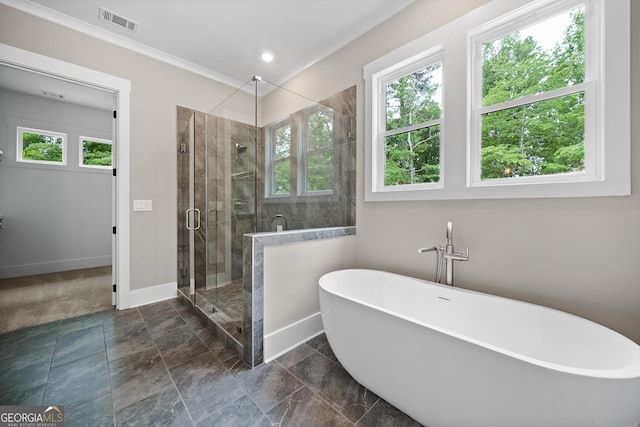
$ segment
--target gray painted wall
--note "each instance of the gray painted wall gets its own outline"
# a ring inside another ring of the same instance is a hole
[[[453,221],[456,248],[470,248],[470,261],[456,264],[456,282],[462,287],[552,307],[581,316],[613,329],[640,343],[640,191],[640,174],[636,173],[640,164],[640,121],[632,119],[640,116],[640,87],[637,77],[640,73],[640,2],[631,1],[631,156],[632,194],[628,197],[390,202],[364,202],[364,146],[369,142],[358,138],[357,262],[360,267],[375,268],[433,280],[435,261],[432,254],[418,254],[416,248],[444,244],[447,221]],[[487,2],[483,0],[452,2],[448,0],[416,1],[395,16],[336,53],[310,67],[285,84],[287,88],[317,99],[354,84],[358,83],[358,135],[364,134],[364,87],[362,72],[364,65],[456,18],[466,12]]]
[[[10,91],[0,91],[0,148],[4,153],[0,168],[0,216],[4,216],[3,227],[0,231],[0,278],[13,277],[105,265],[111,265],[111,196],[111,170],[79,168],[79,136],[111,139],[112,125],[111,112],[88,108]],[[67,133],[67,166],[57,166],[16,163],[16,126],[21,126]]]

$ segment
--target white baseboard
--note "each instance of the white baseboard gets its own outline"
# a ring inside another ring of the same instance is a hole
[[[318,335],[324,331],[320,312],[319,312],[265,336],[263,342],[264,362],[267,363],[275,359],[301,344]]]
[[[77,270],[111,265],[112,261],[111,254],[106,256],[52,261],[35,263],[0,267],[0,279],[35,275],[65,271]]]
[[[170,283],[134,290],[130,290],[126,299],[126,303],[119,309],[130,308],[140,306],[173,298],[177,296],[177,282],[172,282]]]

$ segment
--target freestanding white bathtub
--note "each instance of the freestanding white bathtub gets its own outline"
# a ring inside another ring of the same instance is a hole
[[[319,279],[321,315],[327,338],[340,363],[357,381],[421,423],[430,427],[503,426],[529,426],[542,427],[565,426],[640,426],[640,347],[618,333],[585,319],[549,308],[380,271],[366,270],[342,270],[329,273]]]

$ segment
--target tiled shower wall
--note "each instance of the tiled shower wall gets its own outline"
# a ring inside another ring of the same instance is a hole
[[[284,223],[272,220],[276,214],[284,215],[289,229],[305,229],[355,225],[356,177],[356,87],[354,86],[319,102],[321,104],[329,107],[340,114],[334,115],[334,178],[335,176],[333,195],[326,196],[305,196],[270,199],[264,198],[264,185],[263,180],[259,178],[258,193],[259,197],[258,210],[258,231],[275,231],[276,225]],[[258,154],[258,174],[260,178],[264,177],[264,138],[260,138]],[[291,188],[297,188],[293,184]]]

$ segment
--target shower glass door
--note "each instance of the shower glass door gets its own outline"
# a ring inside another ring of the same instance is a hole
[[[185,111],[189,116],[185,118],[187,123],[179,133],[177,141],[177,152],[178,202],[177,212],[178,266],[178,290],[195,304],[195,233],[200,221],[197,209],[195,208],[194,179],[195,172],[194,161],[195,133],[195,113]]]
[[[230,118],[209,113],[206,117],[206,255],[206,288],[197,288],[199,305],[211,318],[239,343],[243,343],[243,234],[255,232],[255,208],[256,204],[255,175],[255,126],[237,121]]]

